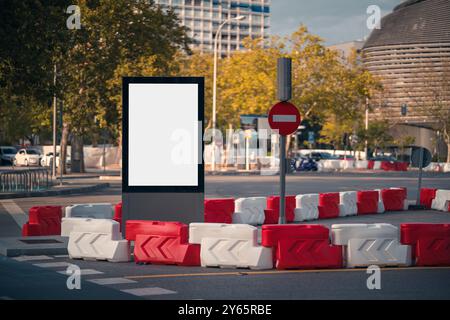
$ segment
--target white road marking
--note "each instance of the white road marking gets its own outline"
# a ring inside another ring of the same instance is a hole
[[[80,271],[82,276],[91,275],[99,274],[103,274],[103,272],[97,270],[91,269],[81,269]],[[68,275],[67,274],[65,270],[63,271],[58,271],[56,272],[64,275]]]
[[[20,228],[22,229],[23,224],[25,224],[28,220],[28,215],[12,200],[2,200],[0,203],[2,204],[5,209],[11,216],[19,227]]]
[[[54,258],[45,255],[35,256],[29,256],[23,255],[25,256],[21,256],[12,258],[12,259],[20,262],[29,261],[47,260],[53,260]]]
[[[32,264],[35,266],[43,268],[52,268],[67,267],[72,264],[65,262],[52,262],[50,263],[42,263]]]
[[[69,258],[69,255],[55,255],[52,257],[57,258]]]
[[[144,288],[126,289],[120,291],[140,297],[145,296],[162,295],[171,294],[175,294],[178,292],[156,287],[148,287]]]
[[[138,282],[130,279],[120,278],[102,278],[98,279],[92,279],[87,281],[100,285],[107,285],[124,284],[134,283]]]

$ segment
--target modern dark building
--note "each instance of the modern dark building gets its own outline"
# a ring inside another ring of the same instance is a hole
[[[375,29],[371,34],[364,45],[363,50],[364,55],[363,63],[370,72],[380,78],[384,88],[383,92],[375,96],[370,102],[372,110],[369,118],[387,120],[394,125],[393,133],[397,135],[407,135],[416,137],[416,145],[423,145],[432,151],[439,147],[436,143],[438,134],[435,125],[437,121],[435,113],[431,112],[435,100],[431,88],[440,86],[439,79],[449,78],[450,66],[450,0],[408,0],[399,5],[381,20],[381,29]],[[450,90],[440,90],[448,104],[450,97]],[[407,111],[406,115],[401,112],[403,104],[407,106]]]

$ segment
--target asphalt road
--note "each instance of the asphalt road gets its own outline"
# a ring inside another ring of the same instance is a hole
[[[368,276],[364,269],[318,270],[294,270],[283,272],[274,270],[262,272],[244,270],[148,265],[136,265],[132,262],[115,264],[106,262],[73,260],[59,256],[45,256],[32,258],[22,257],[17,260],[0,258],[0,299],[56,298],[65,299],[91,299],[95,298],[114,299],[229,299],[233,300],[260,299],[338,299],[342,300],[363,299],[450,299],[450,268],[399,268],[381,269],[381,290],[368,290],[366,284]],[[414,172],[405,173],[325,174],[319,173],[288,177],[286,191],[290,194],[367,189],[400,186],[409,188],[409,198],[414,199],[416,179]],[[98,202],[120,202],[121,189],[119,183],[113,183],[111,188],[87,195],[73,195],[60,197],[28,198],[0,201],[0,237],[19,235],[20,231],[17,221],[24,219],[29,208],[35,205],[52,204],[66,205],[75,203]],[[278,177],[248,176],[215,176],[206,178],[206,196],[211,197],[228,197],[265,196],[278,193]],[[385,222],[397,225],[403,222],[431,222],[450,223],[450,213],[424,211],[420,212],[403,212],[325,220],[318,222],[327,225],[338,223],[368,223]],[[82,270],[82,290],[68,290],[66,286],[67,277],[64,273],[68,264],[77,264]],[[423,186],[450,189],[450,174],[425,174]]]

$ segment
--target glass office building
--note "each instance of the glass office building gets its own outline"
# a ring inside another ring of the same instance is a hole
[[[234,18],[238,16],[244,16],[245,20],[237,21],[231,20],[222,30],[219,40],[219,47],[222,56],[228,56],[231,52],[243,49],[242,40],[247,37],[258,38],[268,38],[270,23],[270,0],[154,0],[158,4],[173,8],[180,18],[183,24],[190,29],[189,33],[190,37],[194,39],[193,49],[197,49],[204,53],[213,52],[214,46],[214,38],[219,25],[226,20]]]

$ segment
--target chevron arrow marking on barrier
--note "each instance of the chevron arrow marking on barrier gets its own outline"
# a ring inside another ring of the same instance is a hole
[[[375,239],[366,239],[358,249],[369,261],[378,261],[377,257],[373,254],[372,249],[373,249],[375,244],[378,241]]]
[[[299,256],[307,257],[311,259],[318,259],[322,258],[323,255],[322,250],[324,244],[323,240],[297,240],[299,241],[295,241],[288,251],[291,252],[295,252],[296,255]]]
[[[432,241],[428,247],[430,251],[432,251],[434,255],[444,260],[448,260],[449,258],[450,244],[450,240],[446,239],[436,239]]]
[[[78,250],[81,254],[87,256],[91,256],[93,252],[97,256],[103,256],[104,253],[101,245],[99,246],[98,244],[106,239],[107,235],[105,234],[96,234],[82,233],[74,242],[74,243]]]
[[[386,258],[390,261],[397,261],[398,259],[393,255],[391,251],[390,251],[395,244],[396,244],[394,240],[392,239],[384,239],[381,243],[379,247],[378,246],[378,251],[384,254]]]
[[[146,256],[152,259],[159,260],[163,259],[170,260],[175,260],[176,256],[173,251],[173,247],[178,245],[178,239],[174,237],[166,237],[152,236],[148,236],[148,238],[140,244],[140,248]]]
[[[232,261],[237,263],[239,260],[239,252],[248,240],[239,240],[221,239],[216,241],[213,245],[206,249],[210,252],[210,253],[217,261],[221,262],[225,262],[228,260],[224,256],[223,252],[227,252],[229,257],[231,257]]]

